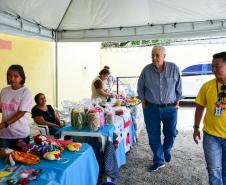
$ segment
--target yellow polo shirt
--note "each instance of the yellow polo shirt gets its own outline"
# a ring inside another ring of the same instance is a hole
[[[226,110],[222,110],[221,115],[219,116],[215,116],[215,110],[217,99],[216,78],[205,83],[201,88],[198,94],[196,99],[196,103],[202,106],[206,107],[206,111],[204,119],[204,126],[203,131],[211,135],[219,137],[226,139]],[[218,86],[219,92],[222,85],[222,84],[218,82]]]

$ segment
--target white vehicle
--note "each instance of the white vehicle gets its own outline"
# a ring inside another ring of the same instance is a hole
[[[206,63],[204,64],[200,64],[192,65],[187,67],[181,71],[182,83],[182,96],[189,99],[192,98],[196,98],[197,95],[203,83],[204,83],[214,78],[216,78],[215,77],[212,72],[212,68],[210,63]]]

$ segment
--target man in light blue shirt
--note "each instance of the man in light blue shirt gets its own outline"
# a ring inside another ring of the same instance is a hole
[[[142,101],[142,105],[143,109],[145,122],[149,140],[149,144],[153,152],[153,163],[148,170],[155,171],[165,166],[165,162],[170,162],[171,158],[171,151],[177,132],[176,126],[177,124],[177,112],[179,104],[179,100],[182,98],[181,81],[180,72],[178,67],[173,63],[164,61],[165,55],[165,48],[162,46],[154,46],[152,50],[152,63],[144,67],[139,78],[138,83],[138,98]],[[164,141],[162,145],[161,141],[161,121],[163,126]]]

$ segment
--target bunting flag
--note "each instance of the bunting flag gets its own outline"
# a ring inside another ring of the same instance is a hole
[[[0,39],[0,49],[2,49],[11,50],[12,48],[12,42],[7,40],[4,40]]]

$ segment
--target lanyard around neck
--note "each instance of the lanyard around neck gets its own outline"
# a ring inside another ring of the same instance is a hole
[[[218,86],[218,81],[216,79],[216,84],[217,96],[217,100],[220,101],[221,95],[220,97]]]

